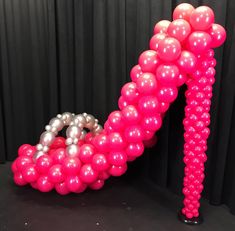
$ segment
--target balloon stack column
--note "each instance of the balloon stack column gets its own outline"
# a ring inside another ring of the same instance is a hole
[[[201,222],[199,211],[201,193],[203,189],[204,169],[204,163],[206,159],[207,141],[210,131],[208,127],[210,123],[210,108],[215,71],[216,62],[213,49],[222,45],[226,37],[226,33],[223,27],[214,23],[214,13],[209,7],[203,6],[196,8],[189,4],[184,3],[177,6],[173,13],[173,21],[163,20],[157,23],[154,28],[154,34],[149,43],[150,49],[143,52],[139,57],[139,64],[133,67],[130,74],[131,80],[122,87],[120,97],[118,101],[119,110],[111,112],[103,128],[92,115],[85,113],[77,115],[67,112],[58,115],[49,122],[41,136],[37,145],[33,146],[24,143],[19,149],[17,158],[12,165],[15,183],[20,186],[30,184],[33,188],[43,192],[48,192],[54,189],[61,195],[65,195],[69,193],[82,193],[87,188],[97,190],[102,188],[105,180],[112,176],[120,176],[127,171],[127,162],[133,161],[144,153],[144,147],[149,147],[157,143],[155,134],[161,127],[163,118],[170,105],[177,97],[179,87],[186,83],[188,88],[186,94],[185,118],[183,122],[185,130],[184,139],[185,137],[184,154],[185,172],[183,194],[185,195],[184,206],[178,216],[184,222],[190,224],[197,224]],[[67,125],[66,138],[61,137],[55,137]]]

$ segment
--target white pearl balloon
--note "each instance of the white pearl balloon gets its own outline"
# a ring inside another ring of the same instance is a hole
[[[79,138],[81,134],[81,129],[78,127],[74,125],[70,126],[69,126],[66,131],[67,138],[68,137],[75,138]]]
[[[37,159],[45,154],[43,151],[38,151],[34,154],[33,159],[33,160],[35,163]]]
[[[79,152],[79,148],[76,144],[73,144],[69,145],[66,149],[66,153],[67,151],[68,156],[73,157],[77,157]]]
[[[49,146],[53,141],[55,137],[55,134],[51,132],[47,131],[46,131],[42,133],[40,137],[40,143],[44,146]]]
[[[50,126],[54,127],[59,131],[63,129],[64,125],[62,120],[58,118],[54,118],[50,120],[49,125],[52,125]]]
[[[63,112],[61,119],[62,117],[62,121],[64,122],[64,125],[69,125],[71,122],[73,118],[72,114],[69,112],[65,112],[64,114]]]

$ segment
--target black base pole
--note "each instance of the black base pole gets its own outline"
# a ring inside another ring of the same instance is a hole
[[[203,218],[201,214],[200,213],[199,217],[187,218],[181,211],[181,209],[178,213],[178,219],[185,224],[192,225],[198,225],[202,223],[203,222]]]

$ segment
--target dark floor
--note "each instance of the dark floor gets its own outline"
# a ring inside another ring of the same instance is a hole
[[[19,231],[23,230],[38,231],[69,231],[73,230],[84,231],[125,231],[163,231],[167,230],[174,231],[202,230],[213,231],[235,231],[235,216],[231,215],[225,207],[217,207],[209,205],[206,201],[202,201],[202,212],[204,216],[204,223],[199,226],[193,226],[185,225],[177,220],[176,214],[178,209],[181,204],[182,199],[166,190],[151,187],[149,184],[142,182],[137,182],[133,180],[129,182],[125,179],[113,179],[107,182],[105,188],[97,192],[88,191],[83,194],[77,195],[60,196],[54,192],[43,194],[29,187],[18,187],[13,184],[10,169],[10,163],[4,165],[0,165],[0,231]]]

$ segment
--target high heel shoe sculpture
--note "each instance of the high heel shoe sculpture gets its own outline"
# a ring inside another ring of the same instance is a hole
[[[68,112],[58,115],[50,121],[36,146],[25,144],[19,148],[17,158],[12,165],[15,183],[21,186],[29,184],[34,188],[44,192],[50,191],[54,188],[59,194],[64,195],[70,193],[81,193],[88,187],[95,190],[99,189],[104,185],[104,181],[111,176],[119,176],[125,173],[127,169],[127,162],[132,161],[144,153],[144,148],[155,141],[155,132],[160,129],[164,115],[170,105],[177,97],[179,86],[187,84],[185,115],[183,122],[185,131],[184,136],[185,141],[184,150],[185,175],[183,184],[184,206],[180,212],[180,217],[189,223],[198,223],[201,193],[203,189],[204,171],[204,163],[207,159],[206,153],[207,147],[207,141],[210,131],[208,127],[210,123],[210,109],[212,93],[212,86],[215,81],[215,68],[216,62],[213,49],[223,44],[226,37],[226,33],[223,27],[214,23],[214,13],[208,6],[201,6],[195,9],[192,5],[184,3],[177,6],[173,13],[173,21],[163,20],[155,25],[154,34],[149,43],[150,49],[143,52],[139,57],[139,64],[133,67],[130,74],[132,81],[125,84],[121,90],[121,95],[118,101],[119,110],[113,111],[108,117],[103,128],[92,115],[85,113],[76,115]],[[66,138],[55,136],[67,125]]]

